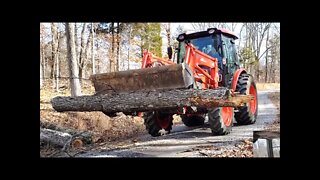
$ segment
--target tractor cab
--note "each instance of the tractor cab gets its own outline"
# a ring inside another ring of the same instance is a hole
[[[179,35],[177,38],[179,45],[177,49],[177,63],[180,64],[184,62],[185,53],[186,49],[185,50],[186,43],[191,43],[196,49],[205,53],[212,57],[217,58],[218,60],[219,71],[219,75],[222,76],[222,80],[221,85],[224,86],[226,85],[232,76],[236,69],[240,68],[240,65],[234,40],[239,39],[233,33],[225,29],[215,28],[210,28],[206,30],[208,31],[204,31],[188,34],[184,33]]]

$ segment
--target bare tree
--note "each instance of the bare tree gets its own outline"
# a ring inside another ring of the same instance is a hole
[[[40,24],[40,89],[42,88],[43,84],[43,66],[42,68],[44,59],[43,46],[43,38],[44,30],[43,30],[44,28],[42,24]]]
[[[59,32],[59,36],[58,49],[58,57],[57,57],[59,61],[58,68],[59,69],[58,74],[58,80],[61,76],[61,71],[64,70],[62,69],[67,70],[67,67],[63,64],[67,61],[62,61],[65,59],[66,51],[65,47],[64,46],[66,43],[65,38],[66,40],[66,35],[64,31],[63,32]],[[65,27],[64,28],[65,30]]]
[[[268,49],[266,52],[265,60],[266,58],[265,65],[265,83],[267,83],[268,77]],[[269,35],[269,33],[270,29],[268,29],[266,40],[266,47],[268,47]]]
[[[165,23],[161,25],[163,26],[162,27],[165,31],[167,39],[167,46],[170,47],[171,45],[171,23]]]
[[[267,31],[270,27],[270,23],[244,23],[242,28],[241,27],[241,31],[242,33],[242,29],[243,27],[244,28],[246,32],[245,41],[245,52],[247,52],[248,57],[244,65],[247,65],[247,69],[248,69],[250,74],[251,74],[255,77],[257,81],[260,81],[260,75],[262,71],[260,69],[260,60],[266,52],[268,48],[262,53],[262,44],[265,39],[265,36]]]
[[[79,63],[78,61],[79,65],[79,77],[81,82],[82,80],[83,70],[85,58],[85,31],[87,23],[84,23],[82,28],[81,37],[81,45],[80,52]]]
[[[227,27],[226,23],[191,23],[192,26],[195,31],[205,31],[209,28],[227,28]]]
[[[256,41],[257,45],[256,50],[256,58],[257,63],[256,68],[257,69],[256,72],[257,81],[259,82],[260,78],[260,71],[259,66],[260,68],[260,63],[259,63],[261,58],[264,53],[263,54],[259,54],[261,53],[261,49],[262,43],[266,34],[270,27],[271,23],[258,23],[256,26],[257,31],[256,34]],[[268,50],[267,48],[265,52]]]
[[[74,33],[75,28],[75,24],[73,23],[66,23],[66,29],[67,41],[68,57],[69,73],[70,77],[71,95],[72,97],[79,96],[83,93],[81,93],[81,88],[78,76],[79,72],[78,68],[78,64],[76,59],[75,36],[75,31]]]
[[[60,79],[59,74],[59,59],[60,61],[59,57],[60,53],[59,51],[60,47],[60,43],[59,38],[60,40],[59,33],[57,33],[57,46],[55,58],[56,58],[55,63],[56,61],[56,67],[55,65],[56,69],[56,76],[55,74],[56,80],[56,91],[59,92],[59,77]]]
[[[111,25],[112,43],[111,41],[111,52],[110,67],[110,72],[114,72],[116,67],[114,56],[115,43],[114,30],[114,22],[112,22]]]
[[[133,31],[132,24],[129,24],[128,27],[128,52],[127,59],[128,67],[128,71],[130,68],[130,49],[131,45],[132,33]]]
[[[279,82],[280,68],[280,35],[278,34],[273,34],[273,35],[270,39],[269,44],[270,42],[270,56],[271,60],[270,65],[272,67],[268,68],[270,69],[269,73],[270,81],[274,83],[277,82]]]
[[[51,75],[50,75],[52,79],[53,84],[53,88],[55,88],[56,84],[55,86],[55,72],[57,57],[57,49],[58,45],[57,40],[58,42],[58,36],[57,27],[56,23],[51,23],[52,42],[51,47],[52,45],[52,52],[51,52],[52,54],[51,58],[52,58]]]
[[[80,54],[80,49],[81,47],[79,43],[78,32],[78,23],[75,23],[75,38],[76,52],[76,56],[77,62],[79,62]]]
[[[231,23],[231,31],[234,32],[235,32],[235,28],[237,27],[238,23]]]
[[[117,29],[116,34],[117,32],[116,37],[117,46],[116,65],[116,71],[119,71],[119,67],[120,61],[119,63],[120,59],[120,24],[121,23],[117,22]]]
[[[92,49],[91,53],[92,67],[92,74],[95,74],[95,60],[94,57],[95,59],[94,54],[94,48],[95,44],[94,33],[94,23],[91,23],[91,27],[92,39]]]
[[[90,31],[86,42],[85,49],[85,53],[84,53],[85,55],[84,59],[82,64],[81,64],[83,71],[81,71],[82,75],[81,78],[86,78],[83,76],[84,70],[84,69],[86,66],[88,62],[89,56],[89,54],[91,47],[90,45],[92,40],[91,31]]]
[[[42,54],[40,49],[40,90],[42,88],[43,84],[43,76],[42,69],[41,60]]]

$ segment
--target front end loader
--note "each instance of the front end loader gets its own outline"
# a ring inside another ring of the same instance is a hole
[[[152,136],[158,136],[164,134],[163,132],[170,133],[172,126],[173,114],[179,114],[184,124],[188,126],[195,126],[203,124],[207,113],[210,127],[214,135],[221,135],[228,134],[231,130],[234,118],[238,124],[251,124],[256,121],[257,113],[257,91],[253,77],[240,67],[234,42],[237,38],[234,34],[224,29],[211,28],[206,31],[198,32],[190,34],[182,34],[178,36],[179,45],[177,53],[177,58],[176,62],[154,56],[151,52],[145,52],[143,57],[141,69],[121,72],[93,75],[92,78],[97,92],[108,90],[119,92],[126,91],[151,91],[153,90],[191,88],[196,90],[213,89],[220,87],[227,87],[233,91],[243,95],[253,95],[252,100],[243,106],[235,107],[194,108],[190,107],[181,107],[172,112],[167,110],[161,111],[148,111],[143,113],[146,128]],[[101,77],[100,81],[97,79]]]
[[[247,73],[245,69],[241,68],[234,42],[237,38],[233,33],[224,29],[210,28],[208,30],[189,34],[180,34],[177,39],[179,43],[176,53],[176,59],[171,60],[172,55],[169,50],[169,59],[166,59],[154,56],[151,52],[144,52],[142,62],[141,69],[107,73],[95,74],[90,77],[95,88],[96,94],[92,97],[88,97],[70,98],[64,101],[60,98],[56,98],[52,102],[54,108],[59,111],[101,111],[108,115],[111,115],[117,112],[122,112],[135,115],[139,114],[143,114],[144,123],[148,132],[153,136],[159,136],[170,133],[173,123],[173,114],[179,114],[185,126],[198,126],[204,124],[206,114],[213,135],[225,135],[231,132],[234,119],[239,124],[250,124],[255,123],[257,117],[258,107],[257,91],[253,77]]]

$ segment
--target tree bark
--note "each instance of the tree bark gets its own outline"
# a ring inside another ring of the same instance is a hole
[[[42,55],[40,58],[40,90],[42,88],[43,84],[43,75],[41,61],[41,59]],[[40,50],[40,54],[41,56],[41,52]]]
[[[51,59],[52,57],[52,63],[53,61],[51,68],[51,76],[53,84],[53,88],[55,88],[56,84],[55,86],[55,77],[56,79],[55,69],[58,67],[56,67],[57,51],[58,43],[57,45],[58,40],[58,36],[57,27],[56,23],[51,23],[52,40],[52,44],[51,42],[52,48],[52,54]]]
[[[112,22],[111,25],[112,43],[111,41],[111,52],[110,67],[110,72],[114,72],[115,70],[115,65],[116,67],[115,62],[114,53],[115,45],[114,41],[115,43],[114,30],[114,22]]]
[[[74,35],[74,31],[75,27],[74,23],[66,23],[67,44],[68,50],[68,57],[69,73],[70,77],[71,95],[73,97],[82,95],[81,94],[81,88],[78,76],[78,72],[79,72],[78,68],[78,64],[76,60],[76,56]]]
[[[46,72],[47,66],[47,62],[44,51],[45,51],[44,47],[42,46],[41,48],[42,52],[41,53],[42,63],[42,67],[43,73],[42,71],[43,77],[44,78],[46,78]]]
[[[54,130],[42,128],[40,128],[40,142],[45,142],[51,144],[55,146],[62,147],[66,146],[69,142],[70,140],[71,142],[72,136],[68,133],[66,133]]]
[[[60,66],[59,62],[60,58],[59,60],[60,52],[60,45],[61,47],[60,40],[60,36],[61,35],[57,34],[57,45],[56,54],[56,58],[55,56],[56,60],[55,59],[56,63],[56,76],[55,74],[56,80],[56,92],[59,92],[59,77],[60,79],[59,74],[59,66]]]
[[[84,45],[86,45],[84,37],[85,33],[85,30],[87,23],[84,23],[82,28],[81,37],[81,47],[80,51],[79,66],[79,77],[81,82],[82,80],[83,70],[85,58],[85,52],[86,48],[85,50],[86,46]]]
[[[116,33],[117,50],[116,57],[117,55],[116,60],[116,71],[119,71],[120,67],[120,29],[119,24],[121,23],[117,22],[117,33],[116,31],[117,35]]]
[[[130,52],[131,42],[133,27],[132,27],[133,25],[132,24],[128,24],[128,29],[129,27],[128,32],[128,47],[127,62],[127,66],[128,64],[127,69],[128,70],[130,70]]]
[[[236,94],[231,94],[229,90],[225,88],[220,88],[216,89],[204,90],[184,89],[164,90],[160,91],[138,92],[115,94],[108,94],[87,96],[71,97],[64,97],[60,96],[56,97],[51,100],[52,106],[57,112],[70,111],[101,111],[107,114],[117,113],[116,112],[131,113],[139,111],[170,110],[185,107],[189,107],[193,106],[203,108],[208,108],[226,106],[236,107],[250,101],[251,96],[248,96]]]
[[[94,54],[95,56],[94,51],[95,41],[94,37],[95,39],[94,34],[94,23],[91,23],[92,38],[92,49],[91,53],[92,67],[92,74],[96,74],[95,67],[95,58]]]
[[[167,38],[168,44],[167,46],[170,47],[171,45],[171,28],[170,24],[172,23],[168,23],[166,30],[165,28]]]
[[[61,77],[61,73],[64,68],[65,70],[64,62],[62,61],[66,58],[64,58],[67,53],[63,50],[65,50],[67,46],[64,47],[64,44],[66,44],[65,38],[66,40],[66,36],[65,32],[60,32],[59,37],[58,55],[59,63],[59,72],[58,77]]]
[[[269,82],[268,81],[268,52],[269,50],[266,51],[266,55],[265,70],[265,83]],[[269,35],[269,28],[268,30],[266,40],[266,49],[268,47]]]
[[[77,62],[79,62],[80,54],[80,48],[78,34],[78,23],[75,23],[75,39],[76,53],[76,58]]]
[[[91,37],[91,33],[90,31],[88,37],[85,47],[84,58],[82,64],[81,63],[82,68],[80,72],[81,72],[80,81],[81,83],[81,79],[84,78],[85,78],[85,68],[88,61],[87,61],[89,58],[89,52],[91,48],[90,45],[92,40]]]

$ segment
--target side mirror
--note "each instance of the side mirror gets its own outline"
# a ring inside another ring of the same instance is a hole
[[[167,49],[168,58],[171,59],[172,57],[173,51],[171,46],[170,45]]]

